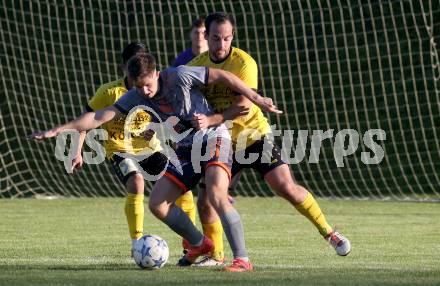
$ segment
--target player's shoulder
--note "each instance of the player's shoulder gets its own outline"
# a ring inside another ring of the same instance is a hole
[[[187,48],[189,49],[183,51],[177,55],[173,62],[171,66],[176,67],[180,65],[188,63],[194,57],[192,53],[192,49],[191,48]]]
[[[196,72],[202,70],[200,69],[205,69],[204,67],[196,66],[178,65],[180,66],[174,67],[169,67],[164,70],[160,73],[161,77],[165,78],[174,77],[178,77],[185,74],[190,73]]]
[[[96,94],[106,93],[110,93],[110,92],[119,90],[123,90],[127,91],[127,89],[125,83],[124,78],[120,78],[120,79],[110,82],[103,84],[97,89]]]
[[[243,50],[239,48],[235,47],[233,47],[231,52],[230,59],[232,61],[238,61],[246,65],[256,65],[256,61],[253,58],[253,57]]]
[[[189,66],[196,66],[205,65],[209,63],[210,62],[209,53],[210,52],[206,51],[197,56],[188,63],[186,64]]]
[[[104,108],[111,105],[118,100],[121,96],[127,92],[127,88],[126,87],[124,78],[122,78],[117,80],[103,84],[97,89],[94,95],[90,100],[88,104],[91,108],[95,110]]]
[[[177,71],[179,66],[175,67],[173,66],[171,66],[161,71],[159,77],[160,77],[160,81],[165,82],[167,82],[171,77],[175,77],[175,75]]]
[[[192,50],[193,49],[189,48],[185,50],[180,53],[176,58],[182,60],[192,56]]]
[[[184,86],[189,86],[193,79],[198,78],[206,78],[207,74],[206,70],[208,69],[204,66],[193,66],[181,65],[176,67],[169,67],[160,73],[161,80],[162,86],[166,87],[177,86],[175,85]]]

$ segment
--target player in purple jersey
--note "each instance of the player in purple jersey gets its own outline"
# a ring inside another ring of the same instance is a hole
[[[191,47],[184,51],[179,54],[174,60],[172,64],[173,67],[176,67],[180,65],[184,65],[191,61],[194,58],[200,54],[208,50],[207,40],[205,38],[205,30],[204,17],[201,17],[193,21],[191,28],[190,35],[191,43]]]

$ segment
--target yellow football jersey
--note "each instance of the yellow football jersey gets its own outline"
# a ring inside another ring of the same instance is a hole
[[[153,138],[149,141],[146,141],[143,137],[142,132],[151,121],[151,115],[143,110],[139,110],[130,121],[129,130],[131,134],[131,142],[126,142],[124,135],[124,126],[126,118],[126,115],[121,115],[106,123],[102,126],[108,133],[108,138],[105,142],[104,146],[106,150],[106,154],[107,158],[111,158],[115,152],[135,154],[141,151],[155,152],[162,150],[160,142],[154,134]],[[118,80],[105,84],[99,87],[95,94],[88,103],[88,108],[94,111],[105,108],[112,105],[123,95],[127,92],[124,78]]]
[[[258,69],[255,60],[248,54],[242,50],[232,46],[232,51],[226,59],[220,62],[213,62],[210,57],[208,52],[203,53],[187,64],[191,66],[203,66],[220,69],[231,72],[241,79],[248,86],[253,89],[257,90],[258,86]],[[253,103],[249,114],[236,118],[233,122],[231,133],[232,139],[236,144],[241,132],[245,132],[241,134],[247,137],[246,142],[246,147],[252,144],[256,138],[268,133],[271,131],[270,127],[267,120],[258,106]],[[220,113],[232,105],[235,101],[238,94],[233,91],[228,87],[222,84],[211,84],[201,88],[203,93],[216,113]]]

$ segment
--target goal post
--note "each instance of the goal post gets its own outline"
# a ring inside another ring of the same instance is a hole
[[[63,196],[121,196],[126,193],[108,164],[87,165],[81,173],[71,176],[66,174],[63,164],[55,158],[55,140],[41,143],[27,141],[24,136],[32,131],[46,129],[79,116],[99,85],[120,78],[119,53],[128,42],[137,40],[145,43],[157,58],[160,68],[166,68],[175,56],[189,46],[189,29],[193,19],[215,11],[227,11],[235,16],[237,27],[233,44],[252,55],[259,67],[259,87],[265,95],[271,97],[284,113],[278,116],[268,115],[271,124],[282,132],[274,138],[292,159],[301,146],[304,152],[302,160],[291,165],[296,180],[318,196],[357,199],[440,200],[440,1],[372,1],[328,1],[286,1],[282,0],[236,1],[85,1],[43,1],[5,0],[0,8],[0,68],[2,91],[0,102],[0,197]],[[245,171],[234,194],[246,196],[274,196],[272,192],[256,172]],[[377,164],[366,164],[367,157],[378,155],[371,151],[371,146],[379,146],[383,153],[383,159]],[[288,151],[283,138],[293,143]],[[346,151],[351,144],[357,148],[352,152]],[[371,130],[382,130],[383,133],[370,134]]]

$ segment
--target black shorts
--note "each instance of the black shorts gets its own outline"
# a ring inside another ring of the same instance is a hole
[[[130,176],[135,174],[139,174],[143,171],[150,175],[154,176],[158,175],[165,170],[168,161],[167,157],[163,154],[159,152],[156,152],[147,158],[139,162],[131,158],[124,158],[115,154],[110,160],[112,164],[113,169],[121,182],[125,185]]]
[[[237,151],[234,153],[231,173],[233,178],[243,169],[247,168],[251,168],[257,171],[263,177],[269,172],[279,166],[280,166],[286,163],[282,161],[281,152],[278,146],[271,140],[267,137],[264,138],[255,142],[249,146],[243,151]],[[256,160],[250,160],[250,154],[254,154],[253,153],[258,155]],[[243,162],[243,153],[244,151],[244,157],[246,161],[253,161],[251,162]],[[265,147],[264,144],[265,140],[267,142]],[[239,160],[236,160],[238,156]]]

